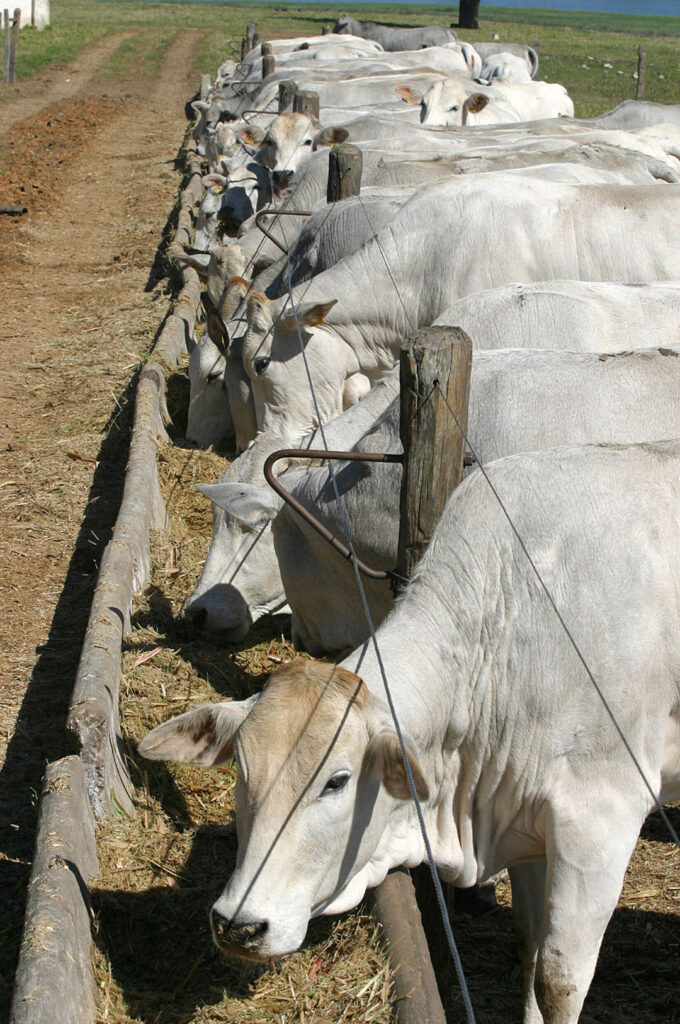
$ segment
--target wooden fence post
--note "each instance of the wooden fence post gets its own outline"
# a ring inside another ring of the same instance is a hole
[[[301,91],[296,93],[293,103],[293,111],[305,114],[318,120],[320,115],[320,102],[318,93],[311,91]]]
[[[404,453],[397,569],[400,575],[408,579],[422,556],[449,496],[461,480],[465,447],[464,439],[436,385],[436,381],[462,425],[466,430],[472,347],[469,337],[459,328],[425,328],[416,332],[402,348],[400,363],[401,398],[400,430]]]
[[[338,144],[331,148],[329,156],[329,166],[327,190],[327,202],[334,202],[360,194],[362,167],[362,153],[359,148],[351,144]]]
[[[418,331],[403,345],[400,362],[401,399],[400,429],[404,452],[400,528],[397,569],[400,575],[409,578],[430,538],[450,493],[460,481],[463,469],[464,440],[435,384],[438,384],[462,425],[466,429],[472,349],[470,339],[458,328],[426,328]],[[395,993],[394,1003],[400,1024],[440,1023],[446,1019],[437,987],[421,917],[434,921],[437,908],[430,889],[418,910],[412,881],[404,871],[401,878],[392,872],[376,891],[374,915],[381,921],[393,951],[391,955],[397,969],[393,982]]]
[[[9,84],[10,56],[10,27],[9,10],[4,8],[3,15],[4,37],[3,60],[3,69],[2,80],[3,84]]]
[[[392,974],[393,1004],[396,1018],[399,1024],[447,1024],[412,882],[408,870],[401,868],[389,873],[384,881],[373,892],[372,914],[380,923],[389,946],[389,957]]]
[[[646,46],[641,43],[638,48],[638,72],[636,94],[636,100],[642,100],[644,97],[646,78],[646,61],[647,63]]]
[[[271,55],[273,52],[273,48],[271,43],[267,42],[262,42],[260,49],[262,56]]]
[[[36,0],[31,0],[31,16],[30,25],[35,28],[36,22]]]
[[[267,54],[262,57],[262,78],[263,80],[270,76],[275,71],[275,57],[271,54]]]
[[[295,80],[283,80],[279,82],[278,97],[278,113],[288,112],[293,109],[297,89]]]
[[[252,47],[256,47],[256,46],[261,44],[262,34],[258,31],[254,31],[252,37]]]
[[[15,84],[16,80],[16,71],[17,53],[19,34],[21,23],[21,8],[15,8],[12,23],[12,30],[10,47],[9,76],[8,80],[11,85]]]

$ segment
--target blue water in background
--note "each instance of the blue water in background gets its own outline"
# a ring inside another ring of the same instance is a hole
[[[487,4],[482,0],[480,7],[480,16],[489,11],[488,16],[492,18],[492,10],[494,6],[514,8],[538,8],[554,10],[617,13],[635,15],[655,15],[680,17],[680,0],[501,0],[496,4]],[[441,3],[443,0],[409,0],[415,7],[428,3]],[[400,0],[370,0],[371,3],[392,2],[400,2]],[[343,0],[324,0],[324,2],[342,4]],[[451,6],[457,8],[457,0],[451,0]],[[301,2],[318,2],[318,0],[301,0]]]

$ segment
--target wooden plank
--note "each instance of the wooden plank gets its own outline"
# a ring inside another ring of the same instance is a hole
[[[310,117],[318,120],[320,115],[320,101],[318,93],[311,91],[300,91],[296,93],[293,104],[293,108],[294,112],[306,114]]]
[[[646,48],[645,44],[640,44],[638,48],[638,72],[636,94],[636,100],[643,100],[645,91],[646,79],[646,65],[647,61]]]
[[[11,1024],[90,1024],[95,1020],[95,987],[91,964],[93,913],[89,903],[88,883],[99,871],[96,853],[94,819],[88,799],[82,763],[76,755],[49,764],[44,777],[23,935],[9,1020]]]
[[[278,95],[278,113],[283,113],[293,110],[297,88],[295,80],[283,80],[279,82]]]
[[[362,169],[362,152],[358,147],[347,143],[342,143],[333,146],[330,151],[327,190],[327,203],[335,202],[360,194]]]
[[[19,33],[21,25],[21,8],[15,8],[13,17],[10,47],[9,76],[8,81],[12,86],[16,81],[16,75],[17,53],[19,37]]]
[[[4,8],[3,13],[4,43],[3,52],[3,71],[2,80],[3,84],[9,84],[10,62],[10,25],[9,10]]]
[[[407,870],[402,868],[389,873],[384,882],[374,891],[372,912],[381,925],[387,942],[395,998],[394,1007],[399,1024],[447,1024],[439,993],[412,881]]]
[[[402,348],[400,366],[401,392],[401,413],[400,430],[404,453],[404,470],[402,482],[397,570],[401,575],[409,579],[428,543],[449,496],[461,480],[465,447],[462,435],[435,385],[437,381],[463,427],[467,429],[467,407],[469,392],[472,345],[466,334],[458,328],[425,328],[416,332]]]

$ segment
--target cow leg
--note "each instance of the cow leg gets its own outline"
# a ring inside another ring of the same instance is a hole
[[[601,803],[596,799],[589,800],[567,818],[553,823],[547,838],[547,870],[544,923],[537,959],[534,984],[536,1000],[545,1024],[576,1024],[594,972],[603,935],[619,898],[626,868],[636,842],[642,820],[631,814],[631,808],[617,803],[605,786]]]
[[[534,991],[534,982],[537,956],[544,914],[546,871],[546,862],[544,860],[520,865],[509,868],[512,891],[513,916],[518,946],[518,952],[523,969],[524,993],[524,1009],[523,1018],[524,1024],[542,1024],[543,1018],[538,1006]]]

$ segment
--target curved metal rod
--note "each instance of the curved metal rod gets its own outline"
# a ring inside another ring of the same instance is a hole
[[[260,217],[271,214],[279,216],[303,216],[307,217],[311,216],[311,211],[291,211],[284,209],[279,210],[270,207],[266,207],[256,213],[255,220],[256,225],[262,233],[286,255],[288,255],[289,250],[284,247],[260,222]]]
[[[352,451],[333,451],[302,449],[283,449],[274,452],[266,459],[263,470],[266,481],[273,490],[346,560],[352,562],[352,551],[336,537],[304,506],[286,490],[273,475],[273,467],[276,462],[284,458],[358,461],[382,463],[403,463],[403,456],[399,454],[371,453]],[[381,570],[372,568],[356,557],[356,564],[361,573],[375,580],[402,579],[395,570]]]

